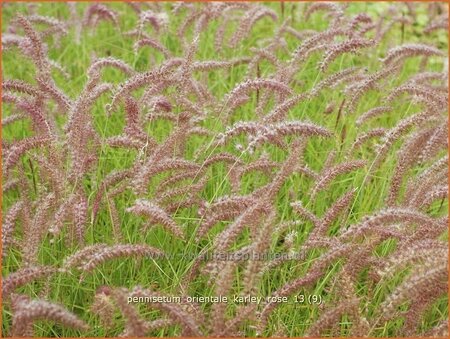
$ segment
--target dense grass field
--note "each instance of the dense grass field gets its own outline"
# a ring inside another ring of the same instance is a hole
[[[448,335],[448,33],[448,6],[443,3],[194,3],[2,3],[2,213],[3,335],[48,337],[183,336],[268,336],[399,337]],[[141,297],[181,296],[183,302],[134,302]],[[228,296],[228,303],[220,303],[186,298]],[[234,296],[262,298],[254,302],[237,302]]]

